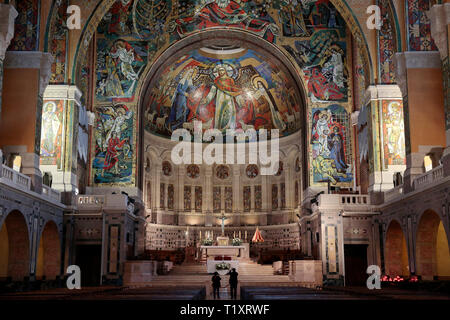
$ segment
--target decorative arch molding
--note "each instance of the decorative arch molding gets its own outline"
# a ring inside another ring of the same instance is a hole
[[[99,24],[105,15],[115,2],[115,0],[102,0],[97,6],[87,20],[80,37],[73,60],[74,61],[71,74],[72,84],[75,84],[80,72],[81,66],[86,57],[89,46]],[[367,40],[358,21],[355,16],[353,11],[349,6],[346,0],[329,0],[336,8],[339,13],[344,19],[359,48],[363,54],[362,57],[364,65],[367,69],[365,73],[366,77],[366,83],[374,83],[374,77],[372,59],[371,59]],[[156,58],[169,47],[167,43],[158,49],[155,58]],[[52,16],[56,13],[53,7],[51,11]],[[48,38],[47,36],[45,45],[47,46]],[[152,64],[153,60],[148,63]],[[367,75],[369,75],[369,79],[367,79]],[[52,27],[51,26],[46,28],[48,29]]]

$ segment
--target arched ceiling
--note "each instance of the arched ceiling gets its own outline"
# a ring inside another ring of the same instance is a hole
[[[163,63],[158,73],[146,88],[144,101],[145,129],[150,132],[167,137],[176,129],[183,128],[193,130],[193,121],[202,121],[204,131],[211,128],[218,129],[225,133],[225,129],[278,129],[281,136],[286,136],[299,130],[304,106],[299,89],[286,66],[272,54],[260,48],[224,38],[219,38],[214,41],[209,39],[209,45],[201,41],[196,47],[174,52],[175,56]]]

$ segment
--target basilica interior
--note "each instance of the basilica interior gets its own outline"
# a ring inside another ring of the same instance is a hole
[[[449,39],[450,7],[448,0],[0,0],[0,292],[65,287],[69,266],[80,266],[82,287],[118,286],[161,287],[180,284],[205,286],[204,297],[211,295],[208,283],[211,273],[235,265],[240,275],[240,298],[258,296],[248,288],[285,286],[313,288],[366,286],[368,266],[377,266],[382,283],[441,285],[450,279],[450,95]]]

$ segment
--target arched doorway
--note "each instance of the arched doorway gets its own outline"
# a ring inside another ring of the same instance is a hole
[[[61,258],[61,249],[59,235],[58,230],[56,225],[52,220],[46,223],[42,233],[39,244],[37,259],[36,275],[36,279],[41,280],[41,279],[52,280],[56,279],[57,276],[60,275]]]
[[[450,253],[448,243],[448,239],[442,222],[438,214],[431,210],[427,210],[422,216],[419,222],[417,233],[416,242],[417,274],[421,276],[423,280],[443,279],[450,278]]]
[[[26,221],[22,213],[18,211],[12,211],[6,218],[3,224],[0,228],[0,279],[5,279],[10,278],[14,281],[22,281],[25,277],[29,276],[30,255],[29,240],[29,236]]]
[[[408,254],[405,236],[400,225],[398,221],[394,220],[390,224],[386,235],[385,254],[385,273],[393,278],[398,275],[404,277],[410,275],[408,260]]]

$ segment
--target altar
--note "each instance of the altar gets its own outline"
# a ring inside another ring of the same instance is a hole
[[[201,246],[202,256],[204,252],[208,260],[209,258],[213,259],[216,257],[220,257],[224,256],[226,257],[230,257],[233,259],[237,258],[241,258],[245,256],[246,248],[246,246]]]

